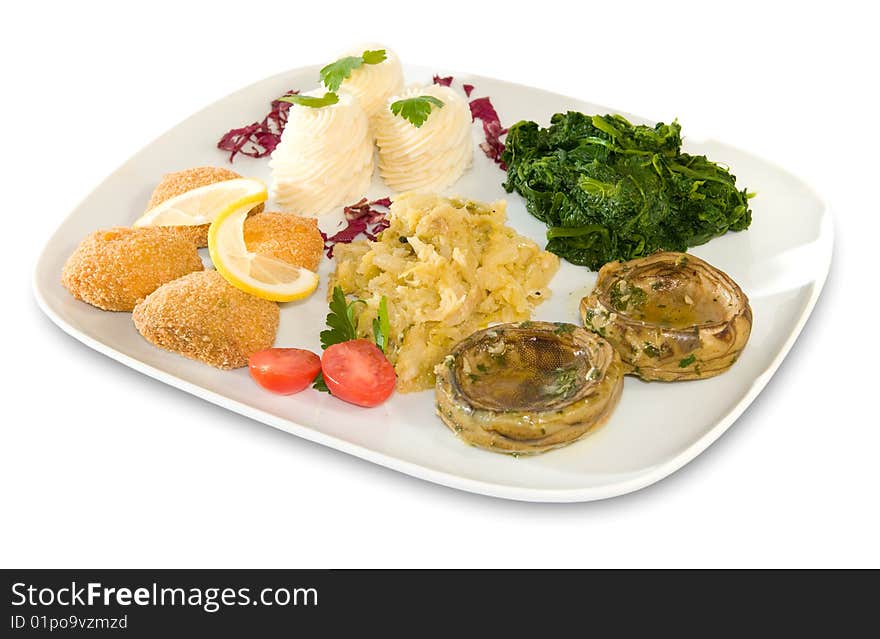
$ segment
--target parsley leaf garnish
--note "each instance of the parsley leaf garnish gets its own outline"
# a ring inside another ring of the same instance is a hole
[[[364,64],[378,64],[382,62],[387,58],[386,54],[386,50],[382,49],[378,50],[368,50],[363,53],[362,57]]]
[[[319,391],[328,393],[330,392],[324,380],[322,372],[319,372],[316,378],[314,379],[312,388]]]
[[[386,51],[383,49],[379,50],[370,50],[366,51],[360,56],[346,56],[322,68],[319,73],[321,82],[331,91],[337,91],[344,80],[348,78],[355,69],[359,68],[364,64],[378,64],[386,59]]]
[[[359,304],[366,304],[365,300],[355,300],[348,302],[341,286],[335,286],[333,291],[326,320],[327,329],[320,333],[321,346],[324,350],[335,344],[357,339],[357,319],[355,315],[355,310]],[[382,351],[386,352],[390,330],[390,325],[387,307],[387,300],[384,295],[380,301],[377,317],[373,321],[373,328],[375,343]],[[325,392],[330,392],[320,372],[313,382],[313,389]]]
[[[341,287],[336,286],[333,291],[332,298],[329,304],[330,311],[326,317],[326,322],[328,329],[321,332],[320,337],[322,348],[325,349],[334,344],[356,339],[356,325],[354,315],[354,308],[361,300],[348,302]],[[330,392],[320,372],[313,382],[313,389],[323,392]]]
[[[290,103],[313,108],[318,108],[335,104],[339,101],[338,95],[333,92],[326,92],[323,97],[310,96],[304,95],[291,95],[278,98],[279,101],[288,102]]]
[[[387,307],[387,298],[384,295],[380,300],[377,317],[373,321],[373,332],[376,345],[385,353],[387,353],[388,338],[390,331],[390,324]]]
[[[426,95],[394,101],[390,106],[392,114],[402,117],[407,120],[417,128],[421,127],[427,119],[431,112],[434,106],[441,108],[445,105],[440,99],[430,95]]]
[[[329,90],[334,91],[338,90],[344,80],[350,76],[352,71],[363,65],[363,59],[361,56],[346,56],[324,67],[320,71],[320,80]]]
[[[320,332],[321,347],[325,349],[332,345],[355,339],[357,339],[356,326],[354,311],[355,305],[365,303],[361,300],[348,302],[341,287],[336,286],[333,291],[332,298],[329,304],[330,311],[326,317],[327,330]]]

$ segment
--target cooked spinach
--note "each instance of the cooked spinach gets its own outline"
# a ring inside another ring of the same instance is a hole
[[[503,160],[509,167],[504,189],[522,194],[529,212],[549,225],[547,249],[573,263],[597,269],[607,262],[645,256],[659,249],[683,251],[729,231],[745,230],[751,223],[748,191],[736,189],[736,178],[727,169],[705,158],[681,152],[680,124],[633,125],[620,115],[587,115],[577,112],[555,113],[548,128],[541,128],[536,122],[522,121],[511,127],[506,139]]]

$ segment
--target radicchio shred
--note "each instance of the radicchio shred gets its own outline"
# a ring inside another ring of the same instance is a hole
[[[330,237],[321,232],[327,257],[332,259],[334,246],[339,243],[351,243],[361,233],[371,241],[376,241],[379,233],[391,225],[387,217],[387,211],[383,212],[375,209],[376,206],[387,209],[392,203],[391,199],[387,197],[371,201],[364,197],[357,203],[344,207],[343,212],[347,223],[346,227]]]
[[[502,170],[507,170],[507,165],[502,161],[501,157],[505,147],[500,138],[508,132],[507,128],[502,127],[499,117],[489,97],[472,99],[469,103],[473,122],[478,119],[482,122],[485,139],[479,146],[489,158],[499,165]],[[450,86],[453,80],[453,76],[443,77],[434,74],[433,83],[445,86]],[[472,84],[462,84],[463,88],[468,99],[475,88]]]
[[[473,120],[481,119],[486,140],[479,146],[488,157],[498,164],[502,170],[507,170],[506,164],[502,161],[501,157],[505,147],[500,137],[506,134],[508,129],[502,127],[499,117],[489,97],[476,98],[470,102],[470,108]]]
[[[236,153],[255,158],[260,158],[270,155],[280,142],[282,132],[287,122],[290,103],[274,99],[271,103],[271,110],[263,120],[243,127],[230,130],[220,140],[217,145],[219,149],[230,152],[229,161],[233,161]],[[284,96],[296,95],[298,91],[291,89]]]

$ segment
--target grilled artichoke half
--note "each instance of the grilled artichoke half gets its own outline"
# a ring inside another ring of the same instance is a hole
[[[635,374],[645,380],[675,381],[706,378],[722,373],[734,363],[748,341],[752,324],[752,312],[747,298],[740,288],[729,276],[699,258],[684,253],[660,252],[623,263],[608,263],[600,269],[593,293],[581,300],[580,311],[585,327],[607,339]]]
[[[449,355],[435,368],[437,411],[444,423],[467,443],[484,449],[511,454],[536,454],[571,443],[606,421],[616,406],[622,389],[624,368],[619,356],[605,339],[572,324],[527,321],[494,326],[477,332],[457,344]]]

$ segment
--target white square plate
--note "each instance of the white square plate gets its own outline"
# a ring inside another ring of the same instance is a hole
[[[63,330],[93,348],[145,374],[263,423],[423,479],[464,490],[505,498],[536,501],[586,501],[623,494],[651,484],[680,468],[716,440],[737,418],[765,386],[795,341],[819,296],[831,263],[833,231],[829,209],[808,186],[778,167],[735,148],[710,140],[686,139],[684,149],[730,166],[740,186],[755,192],[752,228],[713,240],[691,251],[731,275],[749,296],[754,314],[754,326],[747,348],[732,369],[717,378],[683,383],[647,383],[628,377],[619,406],[605,427],[567,447],[534,457],[515,458],[471,448],[454,437],[434,414],[433,391],[397,395],[374,409],[361,409],[310,389],[294,396],[275,396],[255,386],[246,369],[222,371],[155,348],[139,336],[128,313],[103,312],[71,297],[59,282],[62,265],[82,238],[98,228],[130,224],[143,211],[152,189],[164,173],[201,165],[231,166],[215,143],[225,131],[263,118],[271,100],[292,88],[306,90],[317,85],[318,67],[306,67],[266,79],[225,98],[195,114],[144,148],[105,180],[70,215],[51,238],[39,260],[35,275],[35,293],[41,307]],[[504,124],[530,118],[545,126],[553,113],[572,109],[590,113],[607,113],[615,110],[540,90],[482,77],[456,73],[456,87],[463,81],[476,86],[472,97],[490,96]],[[546,227],[527,213],[520,196],[503,192],[504,173],[476,148],[473,168],[451,191],[475,200],[507,199],[509,224],[544,246]],[[302,302],[283,305],[276,344],[320,351],[318,336],[327,313],[326,282],[333,263],[325,259],[321,268],[322,284],[313,296]],[[533,319],[578,322],[577,304],[594,284],[596,273],[564,262],[552,284],[552,298],[539,306]],[[267,160],[238,156],[232,168],[245,176],[269,180]],[[429,83],[436,69],[406,67],[406,81]],[[382,197],[390,192],[376,177],[369,196]],[[340,215],[321,219],[323,230],[334,230]],[[482,141],[481,126],[474,124],[475,141]]]

